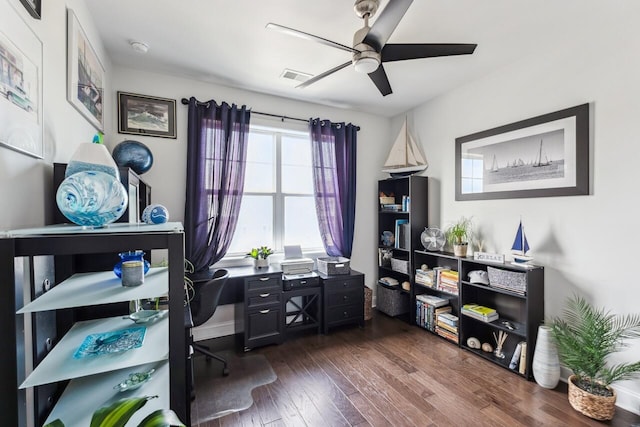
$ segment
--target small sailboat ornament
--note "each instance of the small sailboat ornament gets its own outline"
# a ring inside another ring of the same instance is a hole
[[[525,234],[523,225],[521,220],[519,225],[514,242],[512,246],[512,255],[514,259],[513,264],[517,265],[526,266],[527,261],[532,261],[533,257],[527,255],[530,248]]]
[[[411,135],[408,130],[406,117],[402,127],[393,145],[382,170],[384,172],[390,173],[392,177],[401,176],[406,176],[426,169],[428,166],[426,159],[420,148]]]

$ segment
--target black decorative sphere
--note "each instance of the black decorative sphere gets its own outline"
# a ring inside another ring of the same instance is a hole
[[[117,165],[123,167],[129,167],[139,175],[148,171],[153,166],[153,156],[150,150],[147,146],[140,142],[132,140],[125,140],[117,145],[114,149],[112,155]]]

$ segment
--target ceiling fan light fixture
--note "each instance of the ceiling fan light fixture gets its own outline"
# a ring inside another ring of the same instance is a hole
[[[375,58],[371,57],[363,57],[355,61],[354,66],[355,70],[360,73],[367,74],[376,71],[380,64],[380,61]]]

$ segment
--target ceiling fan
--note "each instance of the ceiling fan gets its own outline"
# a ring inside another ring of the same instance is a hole
[[[364,20],[364,27],[355,32],[353,40],[353,47],[348,46],[308,33],[274,23],[267,23],[267,28],[277,30],[290,35],[317,42],[352,53],[352,60],[344,63],[311,78],[295,87],[304,88],[352,64],[357,72],[368,74],[371,79],[383,96],[393,93],[382,63],[396,61],[444,56],[472,54],[476,48],[477,44],[390,44],[386,43],[411,4],[414,0],[391,0],[370,28],[369,21],[375,14],[379,5],[379,0],[356,0],[354,7],[356,14]]]

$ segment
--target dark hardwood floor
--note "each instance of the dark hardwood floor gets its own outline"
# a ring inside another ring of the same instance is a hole
[[[373,311],[374,319],[367,322],[365,328],[354,327],[334,329],[327,335],[308,335],[279,344],[252,351],[266,356],[278,377],[275,382],[255,389],[253,393],[254,403],[249,409],[214,420],[192,425],[201,427],[246,426],[552,426],[640,426],[640,417],[618,408],[614,420],[605,424],[588,418],[571,409],[567,399],[566,384],[562,383],[556,390],[548,390],[541,387],[414,326]]]

